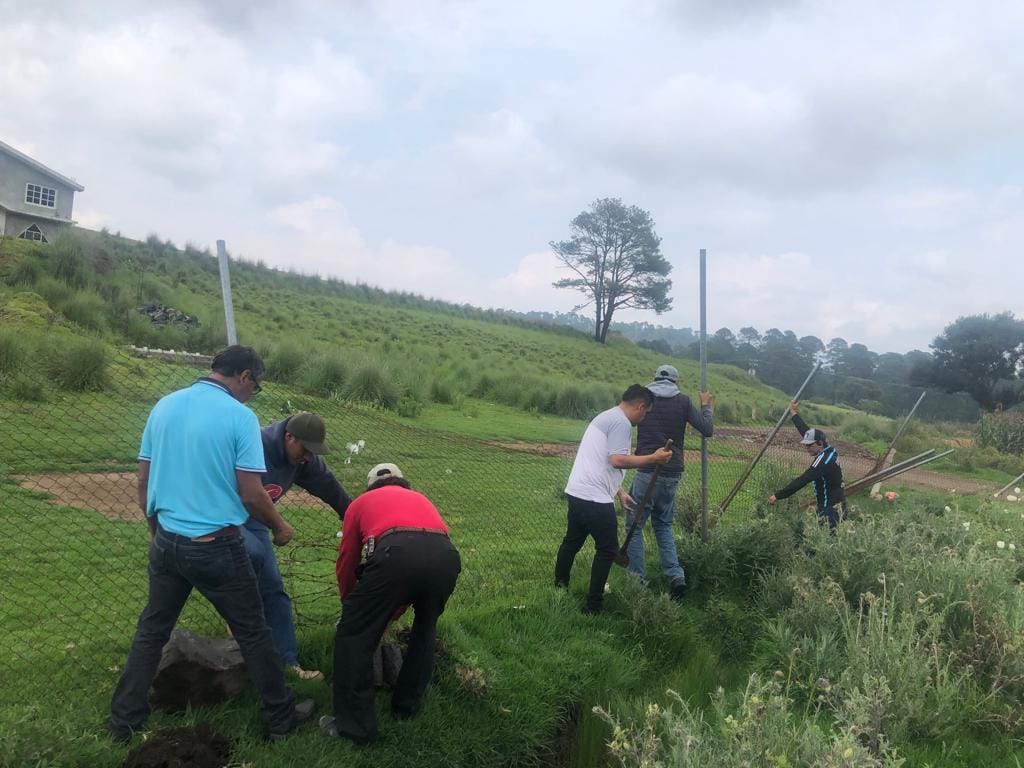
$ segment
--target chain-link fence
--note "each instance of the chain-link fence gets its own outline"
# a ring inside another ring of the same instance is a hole
[[[0,705],[44,700],[55,690],[84,689],[101,696],[113,688],[146,596],[147,529],[137,503],[135,471],[139,439],[149,411],[161,396],[187,385],[203,372],[195,360],[147,358],[108,351],[101,376],[82,391],[56,386],[37,390],[0,386],[4,430],[0,435],[0,610]],[[555,553],[565,528],[564,488],[576,445],[506,444],[460,436],[458,418],[487,418],[485,413],[452,416],[451,431],[419,428],[413,419],[332,398],[316,398],[270,381],[250,403],[264,426],[302,409],[323,415],[334,450],[327,463],[353,497],[362,490],[368,467],[388,460],[400,464],[415,488],[427,494],[440,509],[463,556],[464,569],[450,610],[455,613],[481,601],[520,601],[532,589],[551,583]],[[312,640],[328,642],[340,609],[334,573],[340,523],[332,509],[295,487],[278,504],[297,531],[293,542],[277,552],[298,618],[300,650]],[[722,521],[715,510],[768,433],[768,427],[742,429],[719,426],[710,444],[709,487],[711,536]],[[726,514],[738,518],[765,510],[767,490],[777,488],[807,461],[788,424]],[[700,530],[700,439],[687,438],[685,475],[679,491],[677,530],[680,536]],[[181,623],[209,634],[223,634],[224,626],[204,599],[191,598]],[[874,457],[846,457],[848,477],[863,476]],[[589,543],[577,560],[574,579],[582,584],[592,551]],[[647,545],[652,574],[656,574],[654,546]]]

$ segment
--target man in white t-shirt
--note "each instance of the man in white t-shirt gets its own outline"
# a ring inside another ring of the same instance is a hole
[[[555,566],[555,585],[567,589],[574,558],[590,535],[595,541],[595,552],[591,572],[590,588],[581,610],[585,615],[601,612],[606,580],[618,548],[614,497],[618,496],[623,507],[630,510],[634,502],[621,486],[626,469],[667,462],[673,455],[663,447],[646,456],[630,455],[632,427],[644,420],[654,401],[653,392],[635,383],[625,391],[618,405],[601,413],[591,421],[580,444],[565,491],[568,503],[567,530],[559,549]]]

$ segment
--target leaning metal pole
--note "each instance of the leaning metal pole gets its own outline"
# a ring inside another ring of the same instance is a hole
[[[883,482],[942,458],[954,452],[957,449],[953,448],[940,453],[928,457],[908,466],[893,467],[883,471],[874,476],[853,482],[848,488],[844,489],[847,495],[851,495],[876,482]]]
[[[706,249],[700,249],[700,393],[706,392],[708,387],[707,380],[707,280]],[[701,535],[702,541],[708,541],[708,460],[707,439],[702,433],[701,440]]]
[[[993,496],[997,498],[1014,485],[1024,479],[1024,472],[1012,481],[997,491]]]
[[[237,340],[228,262],[228,257],[224,240],[217,240],[217,249],[225,318],[228,345],[237,345]]]
[[[721,512],[725,512],[729,505],[741,489],[782,426],[789,417],[788,405],[784,410],[779,420],[768,436],[758,452],[745,469],[733,487],[720,505]],[[804,390],[821,366],[820,360],[815,365],[790,402],[790,406],[799,400]]]
[[[891,441],[887,450],[879,459],[868,474],[869,475],[879,472],[884,468],[884,464],[892,459],[896,443],[913,417],[917,409],[927,394],[927,390],[923,391]]]

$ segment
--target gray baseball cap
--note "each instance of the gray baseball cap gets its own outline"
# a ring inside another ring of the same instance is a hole
[[[825,443],[825,434],[823,431],[816,429],[808,429],[801,440],[801,444],[806,445],[810,445],[819,442]]]
[[[678,371],[674,366],[667,364],[663,364],[656,369],[655,380],[668,380],[674,383],[678,382]]]

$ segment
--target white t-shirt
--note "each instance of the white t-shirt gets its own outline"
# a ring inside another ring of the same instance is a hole
[[[581,442],[564,492],[579,499],[611,504],[624,478],[625,470],[613,468],[609,460],[612,455],[621,454],[628,455],[631,447],[632,425],[620,407],[616,406],[605,411],[594,418],[588,426]]]

